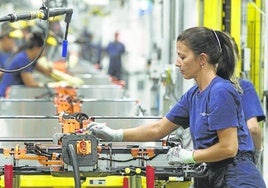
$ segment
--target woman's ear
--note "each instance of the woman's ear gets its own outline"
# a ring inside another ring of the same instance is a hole
[[[200,65],[203,67],[208,61],[208,57],[206,53],[201,53],[199,56],[200,61]]]

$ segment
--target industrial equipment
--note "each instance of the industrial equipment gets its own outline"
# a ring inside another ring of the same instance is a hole
[[[122,186],[130,183],[130,187],[140,187],[145,184],[147,188],[154,187],[155,182],[160,181],[169,181],[169,177],[177,177],[183,182],[191,182],[191,177],[204,176],[206,173],[206,164],[170,166],[165,159],[167,153],[170,147],[180,144],[180,141],[174,140],[172,136],[153,142],[144,143],[140,142],[106,142],[97,138],[90,132],[88,127],[90,122],[96,121],[101,122],[106,121],[112,128],[128,127],[132,127],[147,120],[154,121],[161,117],[153,116],[129,116],[99,116],[83,113],[81,110],[85,103],[96,100],[85,99],[81,100],[77,97],[76,89],[71,87],[65,88],[55,88],[54,98],[49,100],[34,99],[2,99],[2,115],[0,119],[5,121],[1,124],[9,126],[8,130],[21,129],[12,133],[2,133],[0,152],[0,175],[4,176],[5,187],[9,188],[13,183],[14,178],[18,183],[23,175],[34,175],[51,176],[61,178],[73,178],[75,187],[79,188],[84,184],[90,186],[101,185],[107,180],[93,179],[91,178],[110,177],[121,177],[120,181],[116,184]],[[42,113],[48,112],[48,115],[30,115],[37,112],[33,104],[38,102],[39,107],[41,100],[43,108],[46,104],[51,110]],[[129,104],[133,104],[137,105],[135,100],[125,100],[103,100],[106,107],[110,102],[120,102],[112,104],[115,106],[126,101],[126,105],[131,112]],[[92,102],[88,104],[86,112],[95,107]],[[36,132],[40,129],[44,128],[43,132]],[[49,125],[52,129],[51,131],[47,131]],[[105,112],[102,107],[102,111],[98,112],[100,114]],[[7,122],[12,119],[12,125]],[[36,120],[30,123],[29,119]],[[10,109],[12,105],[17,108]],[[36,130],[32,132],[28,128]],[[135,112],[140,108],[135,108]],[[53,119],[58,121],[48,121]],[[10,112],[6,112],[7,108]],[[30,132],[26,133],[26,129]]]
[[[83,122],[94,121],[94,118],[90,117],[83,113],[72,113],[74,114],[61,113],[59,116],[59,122],[62,126],[62,132],[54,136],[53,141],[41,144],[37,142],[25,142],[23,146],[17,145],[12,148],[0,148],[0,174],[5,176],[6,179],[11,179],[17,175],[52,175],[56,177],[74,177],[76,187],[81,187],[81,180],[90,177],[103,177],[115,175],[125,177],[135,176],[136,179],[140,176],[146,177],[147,182],[158,180],[167,180],[171,177],[178,177],[188,179],[194,177],[201,177],[206,175],[206,164],[182,164],[178,166],[170,166],[165,159],[166,154],[174,142],[170,142],[165,139],[157,141],[153,143],[119,143],[105,142],[94,137],[87,129],[87,124]],[[147,185],[148,188],[153,185]]]

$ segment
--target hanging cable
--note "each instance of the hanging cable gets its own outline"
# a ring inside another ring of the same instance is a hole
[[[81,188],[81,181],[80,177],[79,168],[77,160],[76,151],[75,153],[74,146],[71,144],[69,144],[68,147],[68,151],[70,155],[72,163],[74,175],[75,187],[76,188]]]
[[[35,63],[41,56],[46,46],[47,37],[48,37],[49,24],[49,20],[47,19],[46,29],[45,34],[44,42],[42,47],[38,55],[34,59],[24,66],[21,67],[16,69],[9,69],[1,68],[0,66],[0,71],[6,73],[12,73],[19,72],[25,69]],[[41,8],[39,9],[46,10],[47,10],[47,8],[44,3],[43,3]],[[18,18],[18,16],[11,16],[11,14],[9,14],[10,18],[10,21],[14,17]]]
[[[46,28],[45,33],[44,43],[39,53],[36,58],[35,58],[27,64],[26,65],[16,69],[10,69],[0,68],[0,72],[9,73],[13,73],[21,71],[35,63],[41,56],[46,46],[46,42],[48,37],[49,29],[49,17],[52,17],[60,15],[66,14],[65,19],[66,24],[67,22],[65,37],[63,43],[63,47],[62,56],[66,58],[67,50],[67,44],[68,46],[67,36],[69,27],[69,23],[70,23],[73,11],[71,8],[56,8],[49,10],[43,1],[42,6],[39,10],[24,14],[8,14],[8,15],[1,18],[0,17],[0,22],[7,21],[11,22],[15,22],[21,20],[29,20],[39,18],[37,19],[47,20]]]

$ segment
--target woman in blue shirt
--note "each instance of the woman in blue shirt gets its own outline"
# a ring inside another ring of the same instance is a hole
[[[193,185],[198,188],[221,188],[226,187],[239,188],[251,187],[262,188],[266,187],[263,178],[253,162],[253,157],[254,145],[247,126],[242,108],[241,100],[241,96],[231,78],[234,72],[236,63],[236,56],[231,37],[225,33],[220,31],[216,31],[203,27],[194,27],[186,30],[179,35],[177,39],[177,52],[178,56],[176,64],[185,79],[195,79],[196,85],[189,89],[166,115],[159,121],[129,129],[124,129],[114,130],[103,124],[93,123],[89,124],[90,129],[94,135],[104,140],[117,141],[154,141],[162,138],[172,132],[180,126],[187,128],[189,126],[194,146],[194,150],[190,151],[179,147],[174,147],[170,149],[167,155],[168,163],[174,165],[184,163],[199,163],[206,162],[208,165],[208,176],[201,178],[196,178]]]

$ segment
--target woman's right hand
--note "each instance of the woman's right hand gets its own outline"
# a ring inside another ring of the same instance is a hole
[[[115,130],[110,128],[105,124],[107,123],[103,123],[91,122],[88,126],[90,131],[91,131],[93,135],[100,139],[102,139],[106,141],[108,141],[121,142],[123,139],[123,129],[121,129]]]

